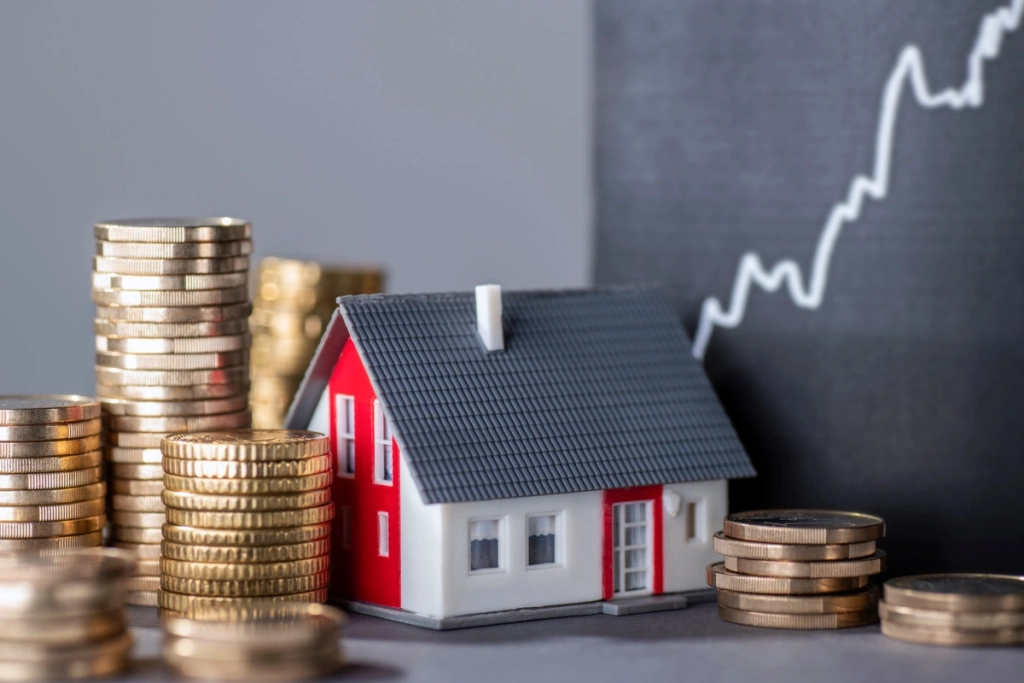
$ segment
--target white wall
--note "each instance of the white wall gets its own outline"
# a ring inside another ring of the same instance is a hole
[[[411,476],[407,460],[400,448],[400,472],[399,476],[401,527],[401,605],[404,610],[435,617],[444,616],[444,598],[445,586],[442,578],[451,560],[445,555],[443,545],[443,505],[425,505]]]
[[[665,593],[704,589],[708,588],[705,577],[706,565],[722,560],[712,549],[712,535],[721,528],[723,518],[727,514],[728,500],[727,482],[723,480],[711,481],[667,485],[663,487],[664,589]],[[686,515],[688,502],[694,502],[698,511],[696,522],[697,537],[690,541],[686,539],[687,526]],[[670,513],[670,500],[674,494],[679,497],[680,511],[676,517]]]

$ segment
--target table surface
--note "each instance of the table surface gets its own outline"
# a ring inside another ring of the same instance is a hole
[[[487,681],[541,681],[638,682],[659,680],[706,681],[826,681],[833,683],[877,681],[980,682],[1021,681],[1024,676],[1024,648],[940,648],[903,643],[882,636],[877,625],[839,631],[786,631],[751,628],[724,623],[717,616],[713,602],[678,611],[619,617],[601,615],[547,620],[438,633],[362,615],[351,615],[344,642],[349,665],[333,678],[339,681]],[[143,681],[168,681],[174,678],[159,662],[160,633],[155,609],[131,608],[131,619],[137,638],[137,667],[129,679]]]

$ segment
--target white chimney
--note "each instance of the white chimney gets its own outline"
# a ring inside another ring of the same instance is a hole
[[[487,351],[496,351],[504,349],[504,337],[502,325],[502,302],[500,285],[480,285],[475,288],[477,324],[477,331]]]

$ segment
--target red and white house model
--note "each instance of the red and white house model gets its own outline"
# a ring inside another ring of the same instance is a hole
[[[355,610],[439,629],[597,612],[614,614],[685,606],[688,591],[706,591],[704,567],[715,559],[710,539],[727,511],[727,479],[755,475],[752,466],[690,347],[676,313],[658,290],[633,288],[505,293],[489,284],[467,294],[343,296],[292,406],[286,426],[329,433],[336,462],[332,596]]]

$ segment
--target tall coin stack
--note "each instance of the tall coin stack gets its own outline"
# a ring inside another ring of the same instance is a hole
[[[270,600],[281,601],[325,602],[327,595],[331,523],[334,513],[330,487],[333,475],[328,438],[316,432],[271,430],[172,435],[162,442],[167,523],[163,526],[160,607],[172,613],[193,614],[216,608],[244,608]]]
[[[97,244],[93,278],[93,300],[98,304],[95,324],[97,393],[102,404],[105,430],[105,459],[109,463],[111,535],[116,545],[138,552],[139,575],[131,582],[130,603],[155,606],[159,580],[159,546],[164,515],[160,439],[172,433],[249,427],[252,419],[248,407],[249,314],[248,257],[252,249],[250,224],[230,217],[113,220],[95,225]]]
[[[102,475],[102,454],[100,450],[100,405],[95,399],[72,395],[0,395],[0,553],[31,552],[49,554],[101,545],[105,516],[105,486]]]
[[[380,269],[330,266],[318,263],[269,257],[262,260],[259,266],[251,325],[253,336],[251,407],[254,427],[262,429],[281,429],[289,405],[313,356],[324,329],[337,307],[336,298],[343,295],[376,293],[381,291],[383,277]]]
[[[878,620],[878,588],[868,583],[868,577],[885,570],[886,554],[876,548],[876,541],[885,535],[885,523],[880,517],[858,513],[814,510],[780,510],[736,513],[725,518],[722,532],[715,535],[713,542],[715,551],[725,556],[725,562],[708,565],[707,583],[717,589],[719,615],[725,621],[750,626],[793,629],[837,629],[871,624]]]
[[[985,574],[939,574],[898,577],[884,584],[884,601],[879,604],[882,633],[892,638],[921,644],[955,646],[1018,645],[1024,643],[1024,576]]]

